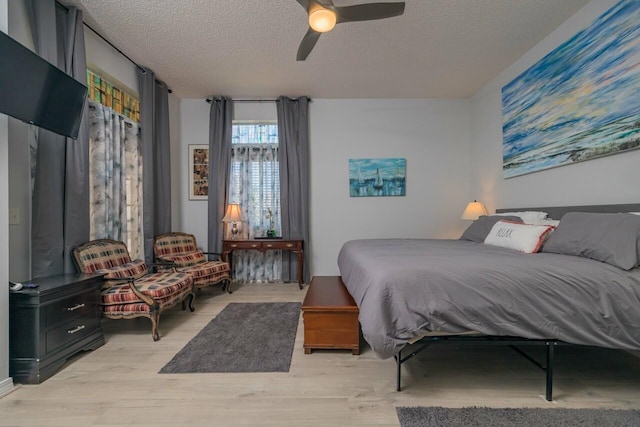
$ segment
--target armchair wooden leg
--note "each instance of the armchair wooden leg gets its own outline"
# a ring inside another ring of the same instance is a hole
[[[232,283],[231,279],[227,279],[223,288],[224,291],[225,289],[230,294],[234,293],[233,292],[231,289],[231,285]]]
[[[158,309],[153,310],[153,307],[150,316],[150,318],[152,326],[152,336],[154,341],[158,341],[160,340],[160,336],[158,330],[160,314]]]
[[[192,312],[196,311],[195,310],[194,304],[195,296],[195,292],[194,292],[190,294],[189,295],[189,305],[188,303],[189,309]]]

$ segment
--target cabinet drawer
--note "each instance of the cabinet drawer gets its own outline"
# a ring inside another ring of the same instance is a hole
[[[262,244],[260,242],[248,241],[234,241],[236,242],[228,243],[228,248],[232,250],[239,249],[255,249],[257,250],[261,249]]]
[[[295,242],[289,242],[283,241],[285,242],[267,242],[263,243],[263,244],[265,248],[274,249],[292,250],[297,248],[298,244]]]
[[[67,322],[73,319],[84,316],[89,313],[95,313],[97,301],[97,292],[93,292],[93,291],[72,296],[52,303],[46,306],[46,313],[45,317],[46,321],[46,325],[50,326],[61,323]]]
[[[47,354],[52,352],[73,342],[81,339],[93,333],[99,326],[100,321],[95,313],[91,313],[61,325],[46,332],[45,336],[46,350]]]

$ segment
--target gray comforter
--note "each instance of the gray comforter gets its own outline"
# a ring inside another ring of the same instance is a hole
[[[459,333],[474,331],[488,335],[503,335],[537,339],[557,339],[571,343],[625,349],[640,350],[640,269],[626,271],[604,263],[580,257],[545,253],[525,254],[511,250],[469,241],[453,240],[386,239],[382,240],[356,240],[345,243],[338,256],[338,264],[343,281],[359,307],[359,318],[365,339],[382,359],[391,357],[404,347],[411,338],[426,332]]]

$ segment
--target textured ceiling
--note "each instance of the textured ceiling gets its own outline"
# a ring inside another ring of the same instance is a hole
[[[75,5],[84,10],[85,21],[138,63],[150,67],[180,98],[203,98],[212,94],[252,98],[307,95],[316,98],[468,98],[582,7],[589,0],[406,0],[405,15],[384,20],[338,24],[333,31],[323,35],[305,62],[295,61],[298,45],[308,28],[306,11],[294,0],[65,0],[65,4]],[[336,6],[360,4],[363,0],[333,0]]]

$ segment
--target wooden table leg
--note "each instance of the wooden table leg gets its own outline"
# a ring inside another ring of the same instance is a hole
[[[294,251],[297,255],[298,259],[298,277],[299,289],[303,289],[303,251]]]
[[[221,260],[224,262],[228,262],[230,270],[229,272],[230,282],[234,279],[232,279],[233,272],[232,259],[233,259],[232,254],[233,251],[223,251],[221,254]]]

